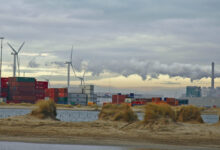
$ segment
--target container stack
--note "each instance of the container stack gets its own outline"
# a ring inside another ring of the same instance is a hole
[[[125,103],[125,98],[127,98],[127,95],[123,95],[120,94],[116,95],[112,95],[112,103],[115,104],[120,104]]]
[[[35,85],[35,89],[36,99],[39,100],[45,99],[45,89],[48,89],[48,82],[42,81],[36,81]]]
[[[83,89],[83,93],[87,95],[87,100],[89,104],[92,104],[97,103],[97,96],[98,95],[94,94],[94,85],[85,85],[81,88]]]
[[[8,100],[9,102],[18,103],[23,103],[21,102],[30,103],[34,103],[36,102],[35,87],[35,82],[36,82],[35,78],[19,77],[11,77],[9,78],[8,79]]]
[[[188,99],[179,99],[177,100],[179,104],[180,105],[188,105],[189,102]]]
[[[162,98],[160,97],[152,97],[152,102],[155,103],[160,103],[162,100]]]
[[[60,104],[68,104],[68,100],[67,95],[68,97],[68,92],[67,88],[59,88],[58,91],[58,99],[57,103]]]
[[[50,89],[45,89],[45,100],[49,100],[50,99],[54,100],[54,102],[56,102],[57,104],[59,95],[59,90],[56,88],[48,88]]]
[[[7,98],[8,94],[8,78],[1,78],[1,90],[0,97],[5,98]]]
[[[168,104],[174,106],[178,106],[179,104],[179,102],[174,98],[164,98],[164,101]]]
[[[69,104],[74,105],[81,105],[86,106],[88,103],[87,99],[87,95],[82,93],[68,93],[68,98]]]

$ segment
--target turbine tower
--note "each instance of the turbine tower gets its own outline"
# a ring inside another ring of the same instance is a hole
[[[7,43],[10,48],[11,48],[13,52],[10,54],[14,56],[13,72],[13,77],[16,77],[16,65],[18,65],[18,73],[20,76],[20,70],[19,66],[20,68],[19,63],[18,55],[22,48],[25,43],[24,41],[17,51],[8,43]]]
[[[70,58],[70,60],[65,62],[66,65],[67,63],[67,88],[69,88],[70,84],[70,68],[72,65],[72,58],[73,46],[72,48]]]
[[[84,85],[85,87],[85,80],[84,82],[85,74],[86,71],[84,71],[84,73],[82,77],[78,77],[77,75],[77,77],[81,82],[81,86]]]

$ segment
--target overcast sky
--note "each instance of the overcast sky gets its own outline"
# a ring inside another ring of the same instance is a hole
[[[3,50],[3,75],[8,76],[12,75],[12,58],[7,42],[8,42],[17,49],[24,40],[26,42],[20,53],[21,72],[26,72],[25,76],[34,76],[40,79],[45,78],[50,78],[54,84],[65,84],[66,76],[66,67],[64,63],[69,57],[70,51],[73,44],[74,48],[74,53],[73,58],[74,66],[77,71],[77,75],[81,75],[80,71],[87,70],[86,77],[87,83],[93,83],[102,86],[108,86],[128,88],[129,87],[181,87],[194,84],[204,86],[209,86],[210,82],[210,65],[213,60],[216,64],[216,76],[220,77],[219,71],[220,57],[220,0],[36,0],[0,0],[0,36],[5,37]],[[79,84],[72,74],[72,84]],[[216,84],[220,86],[218,79]]]

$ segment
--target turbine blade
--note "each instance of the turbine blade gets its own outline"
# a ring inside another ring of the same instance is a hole
[[[25,43],[24,41],[18,50],[17,54],[18,53],[19,53]]]
[[[8,43],[7,43],[10,48],[16,53],[17,53],[15,49]]]
[[[72,63],[72,59],[73,55],[72,57],[73,51],[73,46],[72,46],[70,58],[70,62]]]
[[[85,69],[83,76],[83,81],[85,76],[86,71]]]
[[[77,78],[75,70],[71,62],[71,66],[75,77]]]

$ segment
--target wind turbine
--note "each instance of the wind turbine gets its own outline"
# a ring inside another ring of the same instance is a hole
[[[20,67],[18,55],[22,48],[25,43],[24,41],[17,51],[8,43],[7,43],[10,48],[11,48],[13,52],[12,51],[11,55],[14,55],[14,59],[13,70],[13,77],[16,77],[16,63],[17,61],[18,69],[18,73],[20,77],[20,68],[18,67]]]
[[[72,47],[70,59],[71,60],[64,63],[67,64],[68,64],[67,73],[67,84],[69,88],[70,74],[70,65],[72,68],[72,70],[76,79],[77,77],[79,79],[81,84],[79,85],[83,86],[84,85],[85,87],[85,81],[84,81],[86,70],[84,72],[82,77],[77,76],[75,70],[73,66],[72,59],[72,57],[73,47]]]
[[[85,82],[84,77],[85,79],[85,72],[87,71],[84,71],[84,73],[82,77],[77,76],[77,77],[81,82],[81,86],[84,85],[85,87]]]
[[[72,66],[73,69],[72,60],[73,46],[71,50],[70,60],[65,62],[66,65],[67,63],[67,88],[69,88],[70,84],[70,67]],[[74,74],[75,76],[75,72],[74,70]]]

